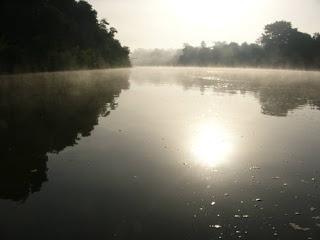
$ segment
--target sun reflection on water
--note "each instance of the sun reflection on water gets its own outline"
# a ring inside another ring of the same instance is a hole
[[[218,126],[207,124],[202,124],[196,128],[196,132],[192,139],[191,152],[195,157],[197,162],[201,165],[208,167],[214,167],[223,162],[227,160],[228,157],[232,151],[233,145],[230,133],[223,128]]]

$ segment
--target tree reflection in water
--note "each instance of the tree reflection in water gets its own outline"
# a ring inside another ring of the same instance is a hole
[[[0,77],[0,171],[0,198],[18,201],[23,201],[32,193],[40,190],[43,182],[47,181],[47,153],[60,153],[65,147],[75,145],[80,137],[89,136],[95,125],[97,125],[99,116],[107,116],[117,106],[116,99],[120,94],[122,90],[129,88],[129,72],[125,70],[110,70],[106,71],[100,71],[18,75]],[[173,69],[165,68],[156,72],[152,69],[145,69],[133,70],[131,81],[138,79],[140,83],[144,81],[153,84],[179,84],[186,90],[198,87],[203,94],[209,91],[233,94],[253,94],[259,101],[262,113],[274,116],[286,116],[289,112],[306,105],[320,109],[320,74],[316,72],[285,71],[279,70],[213,69],[193,68],[183,69],[179,68]]]
[[[315,71],[270,70],[266,69],[212,68],[183,68],[183,72],[181,68],[164,68],[161,74],[154,74],[154,69],[147,68],[142,71],[135,71],[132,78],[135,78],[155,84],[180,84],[185,90],[199,88],[202,94],[210,91],[227,93],[232,94],[240,94],[253,93],[255,97],[259,100],[261,107],[262,114],[277,116],[287,116],[288,112],[292,111],[300,107],[308,105],[320,110],[320,73]]]
[[[218,92],[227,92],[231,94],[241,93],[239,94],[253,93],[260,103],[262,113],[268,115],[283,117],[287,116],[289,112],[303,106],[309,105],[318,109],[320,109],[320,100],[319,96],[320,90],[320,84],[319,80],[320,74],[316,72],[312,72],[276,70],[241,70],[237,72],[236,70],[214,74],[212,79],[207,79],[204,77],[194,79],[203,91],[209,90],[211,88]],[[186,87],[189,87],[190,81]]]
[[[32,193],[40,190],[43,182],[47,181],[47,153],[58,153],[66,147],[75,145],[80,138],[88,136],[98,122],[99,116],[106,116],[117,107],[116,99],[123,89],[129,89],[129,73],[125,70],[112,70],[108,71],[73,72],[65,73],[35,74],[9,76],[1,76],[0,81],[0,160],[0,198],[18,201],[24,201]]]

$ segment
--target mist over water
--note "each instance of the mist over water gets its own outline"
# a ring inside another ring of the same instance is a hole
[[[320,72],[303,71],[227,68],[146,68],[142,68],[0,76],[0,126],[1,140],[0,229],[3,239],[17,239],[21,238],[44,239],[75,238],[118,239],[240,239],[318,239],[320,235],[319,189],[320,169],[319,157],[320,127]]]
[[[1,0],[0,7],[0,240],[41,239],[54,240],[58,239],[201,240],[314,240],[320,240],[320,65],[319,0],[261,0],[105,0]]]

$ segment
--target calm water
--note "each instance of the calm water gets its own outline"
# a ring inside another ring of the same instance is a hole
[[[0,239],[205,239],[320,239],[320,72],[278,71],[229,69],[137,68],[137,69],[6,76],[0,78]]]

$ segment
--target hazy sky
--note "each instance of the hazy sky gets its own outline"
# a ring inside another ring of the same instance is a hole
[[[276,20],[287,20],[292,22],[294,26],[305,32],[311,33],[320,32],[320,0],[86,0],[91,3],[98,12],[99,18],[106,18],[119,32],[117,37],[125,45],[129,46],[132,50],[138,48],[181,48],[183,43],[187,43],[199,45],[202,40],[206,41],[208,45],[216,41],[254,42],[262,32],[265,25]]]

